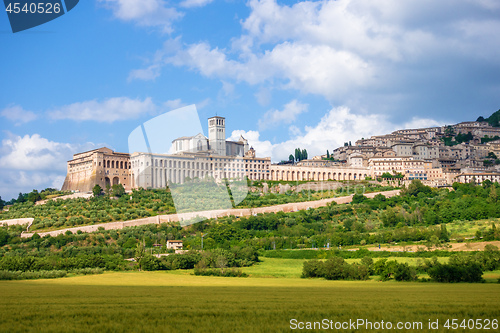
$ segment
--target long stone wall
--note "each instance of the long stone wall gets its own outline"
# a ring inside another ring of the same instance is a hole
[[[34,218],[18,218],[20,219],[1,220],[0,221],[0,226],[3,225],[11,226],[14,225],[26,225],[30,226],[34,220]]]
[[[292,212],[300,210],[323,207],[332,202],[339,204],[344,204],[352,202],[352,195],[342,197],[322,199],[322,200],[293,203],[289,203],[280,205],[265,207],[236,209],[224,210],[216,210],[196,212],[165,215],[160,215],[141,219],[119,222],[115,222],[105,223],[88,226],[68,228],[49,232],[45,232],[37,233],[42,237],[49,235],[54,237],[60,234],[64,234],[68,231],[75,233],[79,231],[84,232],[92,232],[96,231],[101,227],[107,230],[115,230],[122,229],[126,227],[131,227],[149,224],[156,224],[172,222],[181,222],[181,226],[185,222],[199,217],[210,218],[216,218],[228,216],[248,216],[263,213]],[[381,194],[388,198],[399,195],[400,190],[395,190],[391,191],[379,192],[365,194],[366,197],[371,198],[378,194]],[[20,237],[25,238],[32,237],[35,233],[23,233]]]

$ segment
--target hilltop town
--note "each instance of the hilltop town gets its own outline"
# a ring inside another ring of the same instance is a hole
[[[367,139],[357,140],[354,146],[347,144],[334,150],[332,155],[334,160],[341,161],[351,166],[368,168],[374,178],[381,177],[385,174],[401,175],[404,180],[420,179],[429,185],[443,185],[455,182],[470,182],[473,178],[480,184],[483,180],[498,181],[500,166],[500,126],[498,122],[500,110],[487,119],[480,117],[476,122],[463,122],[453,125],[414,129],[404,129],[395,131],[390,134],[373,136]]]
[[[173,153],[169,154],[142,152],[120,153],[104,148],[76,154],[68,163],[68,172],[62,190],[88,192],[97,184],[104,188],[121,183],[127,191],[134,188],[163,188],[170,183],[183,183],[189,180],[211,177],[217,181],[225,179],[276,180],[294,181],[367,180],[397,181],[401,184],[417,179],[430,186],[445,186],[457,182],[472,182],[481,183],[485,180],[500,181],[500,139],[499,110],[487,119],[481,117],[476,121],[436,127],[413,129],[401,129],[389,134],[374,136],[357,140],[354,145],[348,143],[329,154],[283,164],[271,164],[271,157],[257,157],[256,152],[242,136],[237,142],[225,140],[225,117],[208,118],[209,138],[200,133],[194,136],[179,138],[173,141]]]

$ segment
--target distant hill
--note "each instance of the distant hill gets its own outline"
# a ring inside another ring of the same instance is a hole
[[[480,117],[475,121],[484,122],[488,122],[491,126],[496,127],[500,127],[500,108],[499,110],[492,114],[489,118]]]

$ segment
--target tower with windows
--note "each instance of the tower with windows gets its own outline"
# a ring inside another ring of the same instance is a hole
[[[225,124],[225,118],[223,117],[215,116],[208,119],[209,137],[209,145],[211,150],[213,150],[216,155],[222,156],[226,156],[226,147]]]

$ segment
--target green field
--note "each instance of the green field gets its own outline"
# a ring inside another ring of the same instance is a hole
[[[302,271],[304,259],[287,259],[265,258],[260,258],[261,262],[257,263],[252,266],[241,269],[252,277],[267,278],[271,277],[276,278],[300,278]],[[387,260],[395,260],[401,263],[407,263],[412,266],[416,266],[418,262],[424,260],[420,258],[394,257],[388,257]],[[355,262],[360,263],[361,259],[346,259],[346,263],[353,263]],[[442,263],[447,263],[448,258],[441,257],[437,260]],[[380,259],[374,258],[374,262]]]
[[[454,284],[383,282],[370,281],[356,282],[293,278],[300,269],[302,260],[289,261],[276,259],[267,259],[259,265],[245,269],[249,274],[262,277],[236,278],[202,277],[190,275],[190,272],[141,272],[111,273],[95,276],[82,276],[50,280],[22,281],[0,281],[0,332],[198,332],[290,332],[290,320],[307,321],[320,321],[326,318],[335,322],[361,319],[397,322],[413,321],[423,322],[423,329],[413,331],[426,331],[428,320],[440,320],[440,329],[431,332],[446,332],[442,325],[449,318],[468,319],[485,318],[500,319],[500,284]],[[267,278],[279,274],[286,278]]]

